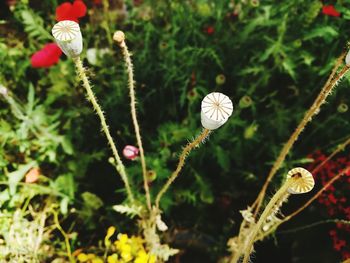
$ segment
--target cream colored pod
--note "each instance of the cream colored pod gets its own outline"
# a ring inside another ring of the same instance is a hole
[[[309,192],[314,188],[315,182],[313,177],[311,173],[307,170],[303,168],[299,167],[298,167],[289,171],[287,175],[287,180],[293,180],[296,182],[290,186],[288,190],[289,194],[301,194]]]
[[[217,92],[213,92],[204,97],[201,104],[201,122],[203,127],[210,130],[214,130],[218,128],[224,124],[232,114],[233,110],[233,105],[231,100],[225,95],[221,93]]]
[[[78,57],[81,53],[83,48],[83,44],[82,35],[80,29],[79,24],[73,21],[68,20],[64,20],[59,22],[55,24],[52,30],[52,34],[55,38],[56,42],[63,52],[69,57],[73,58]]]
[[[345,58],[345,62],[348,67],[350,67],[350,52],[349,50]]]

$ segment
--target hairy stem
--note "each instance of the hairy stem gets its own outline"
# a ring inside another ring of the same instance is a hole
[[[192,142],[188,143],[184,149],[183,150],[179,158],[178,164],[176,169],[169,178],[165,185],[163,187],[158,194],[155,202],[157,209],[159,208],[159,204],[161,199],[164,194],[168,189],[173,182],[178,176],[184,165],[185,161],[186,158],[191,151],[192,150],[196,147],[209,135],[210,131],[211,130],[205,129],[204,128],[200,135],[195,138]]]
[[[314,174],[316,174],[322,166],[326,163],[341,151],[343,151],[350,143],[350,136],[346,141],[338,145],[338,147],[324,160],[316,167],[313,169],[311,173]]]
[[[250,235],[248,245],[243,249],[245,250],[244,254],[243,263],[247,263],[249,259],[249,255],[251,254],[251,251],[257,235],[264,222],[265,222],[267,217],[271,214],[272,208],[273,210],[277,202],[283,198],[284,196],[288,194],[287,192],[288,188],[295,182],[292,180],[287,180],[282,186],[275,194],[265,208],[258,221],[254,228],[252,230]]]
[[[134,128],[137,141],[138,147],[140,151],[140,155],[142,170],[144,187],[146,198],[147,206],[150,212],[151,208],[151,203],[150,192],[147,179],[147,169],[146,164],[140,131],[137,117],[136,108],[135,85],[133,70],[133,65],[131,60],[131,56],[127,47],[125,41],[118,42],[118,43],[122,51],[127,70],[128,75],[128,79],[129,95],[131,100],[130,104],[131,108],[131,114]]]
[[[127,193],[128,197],[133,204],[134,198],[128,180],[124,164],[122,162],[117,150],[105,119],[104,113],[98,103],[85,72],[81,59],[78,57],[73,60],[76,66],[77,72],[79,76],[82,81],[87,94],[88,100],[92,103],[93,107],[97,114],[100,120],[103,132],[104,132],[110,146],[113,153],[114,158],[117,164],[117,169],[125,186]]]
[[[301,212],[306,208],[315,200],[332,184],[342,176],[346,174],[350,170],[350,166],[344,169],[326,183],[322,188],[301,207],[291,214],[287,216],[280,221],[260,238],[261,239],[262,239],[272,233],[282,224],[288,221],[297,215]]]
[[[267,178],[257,198],[253,204],[253,207],[255,207],[255,211],[254,215],[256,215],[259,211],[266,192],[268,186],[270,182],[273,178],[276,173],[281,166],[290,150],[306,126],[312,119],[312,117],[318,113],[322,105],[325,101],[328,96],[341,78],[348,72],[349,68],[348,66],[345,66],[336,77],[334,77],[338,68],[339,68],[341,64],[344,59],[345,54],[342,54],[338,59],[336,64],[333,70],[331,75],[324,86],[312,105],[306,113],[304,117],[295,130],[287,142],[282,149],[272,168],[269,173]]]

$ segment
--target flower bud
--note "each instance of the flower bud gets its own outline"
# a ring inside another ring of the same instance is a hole
[[[337,111],[340,113],[344,113],[348,111],[348,105],[344,103],[340,103],[337,108]]]
[[[138,157],[139,149],[137,147],[130,145],[126,145],[123,150],[123,153],[124,157],[130,160],[133,160]]]
[[[81,53],[83,48],[83,44],[82,35],[80,29],[79,24],[73,21],[67,20],[63,20],[54,25],[52,32],[57,44],[65,54],[69,57],[73,58],[78,57]]]
[[[125,41],[125,34],[121,31],[116,31],[113,36],[113,40],[117,42],[117,43],[121,43]]]
[[[246,95],[242,97],[239,101],[239,107],[243,109],[244,108],[250,107],[251,106],[253,102],[250,96],[248,96]]]
[[[216,84],[218,85],[222,85],[226,82],[226,78],[225,75],[221,74],[220,74],[216,76]]]
[[[233,110],[233,105],[231,100],[225,95],[217,92],[209,93],[202,101],[201,108],[201,122],[203,127],[210,130],[214,130],[218,128],[224,124],[232,114]]]

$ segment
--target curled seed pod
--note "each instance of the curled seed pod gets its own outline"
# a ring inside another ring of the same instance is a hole
[[[78,57],[81,53],[83,48],[83,44],[82,35],[80,29],[79,24],[73,21],[67,20],[63,20],[54,25],[52,29],[52,34],[55,39],[57,44],[65,54],[69,57],[73,58]]]
[[[295,168],[294,168],[288,172],[287,176],[287,180],[292,180],[295,182],[289,187],[288,192],[292,194],[301,194],[306,193],[310,191],[314,188],[315,182],[313,177],[311,173],[307,170],[303,168],[299,167]]]
[[[225,95],[217,92],[209,93],[202,101],[201,106],[201,122],[203,127],[210,130],[213,130],[218,128],[224,124],[232,114],[233,110],[233,105],[231,100]]]

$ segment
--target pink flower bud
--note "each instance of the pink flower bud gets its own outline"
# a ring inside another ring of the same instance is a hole
[[[137,147],[130,145],[126,145],[123,150],[123,153],[124,157],[130,160],[133,160],[138,157],[139,149]]]

